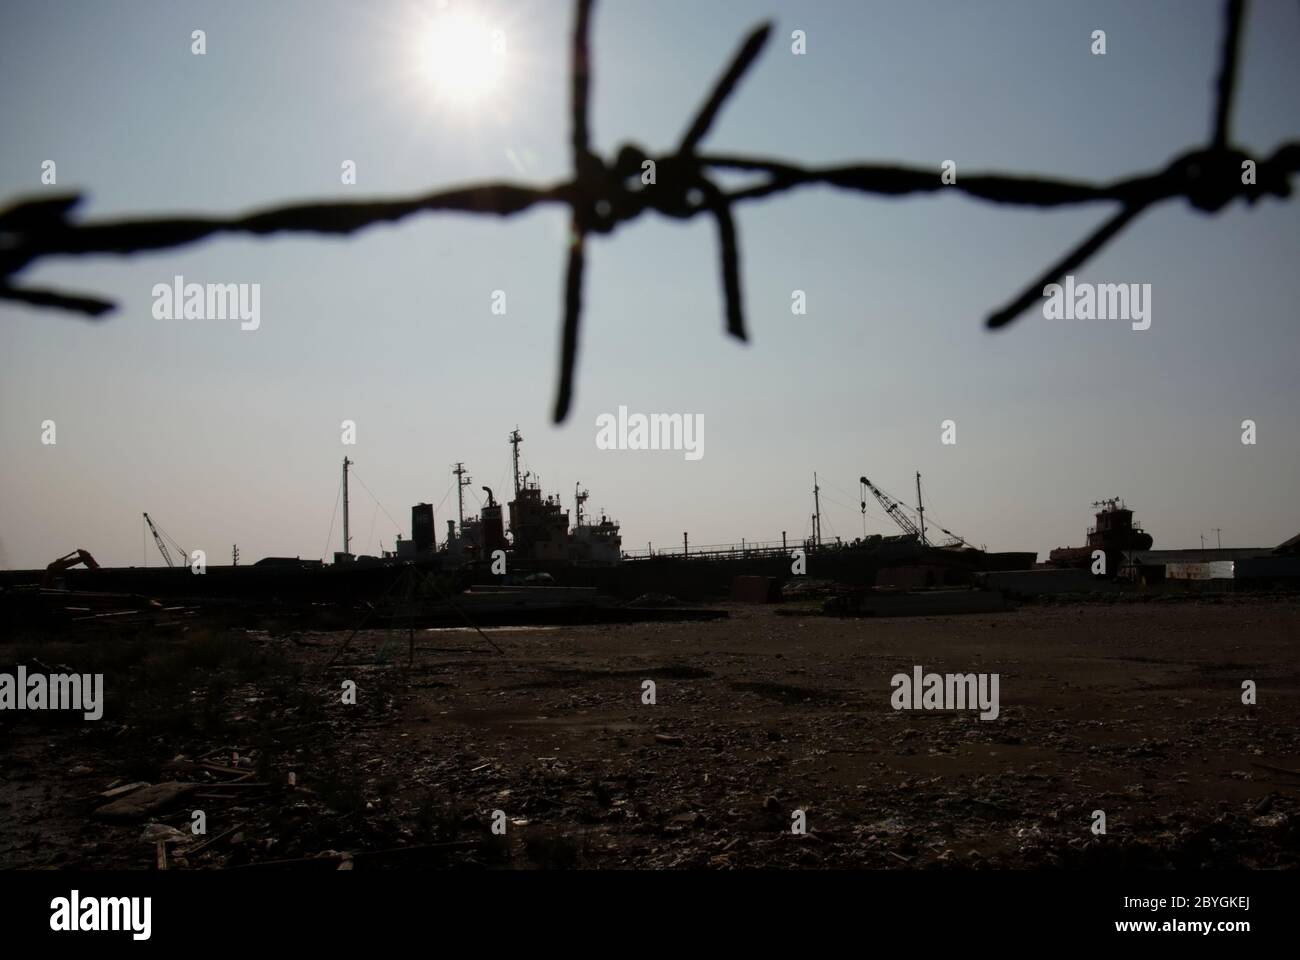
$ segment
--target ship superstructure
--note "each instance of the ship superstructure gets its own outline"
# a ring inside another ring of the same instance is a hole
[[[491,561],[494,551],[504,550],[512,563],[543,566],[568,564],[591,565],[615,565],[622,559],[620,525],[602,512],[598,521],[593,523],[584,515],[583,505],[590,495],[579,484],[575,488],[574,524],[570,527],[570,514],[558,495],[544,493],[539,477],[532,471],[521,471],[519,450],[524,438],[516,428],[507,438],[511,447],[514,496],[503,508],[490,488],[484,487],[488,500],[477,517],[462,518],[458,526],[449,520],[442,553],[455,563]],[[464,471],[463,464],[457,463],[458,483]]]
[[[1087,546],[1075,547],[1058,547],[1049,552],[1049,562],[1055,566],[1072,567],[1090,567],[1094,562],[1094,552],[1101,551],[1106,561],[1105,569],[1112,575],[1117,574],[1125,564],[1126,556],[1132,552],[1150,550],[1154,539],[1133,521],[1133,513],[1120,498],[1112,497],[1093,502],[1092,506],[1097,509],[1094,526],[1087,529]]]

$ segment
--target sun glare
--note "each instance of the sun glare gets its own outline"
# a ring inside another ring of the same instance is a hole
[[[468,105],[481,102],[492,93],[499,83],[504,70],[505,56],[505,35],[471,14],[455,11],[438,16],[429,26],[420,54],[423,71],[438,98],[458,105]]]

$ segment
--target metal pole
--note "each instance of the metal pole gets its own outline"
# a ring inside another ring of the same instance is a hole
[[[814,546],[819,547],[821,542],[821,523],[819,499],[819,489],[816,471],[814,477],[815,524],[814,525]]]
[[[352,462],[345,456],[343,463],[343,473],[342,477],[343,487],[343,552],[345,559],[350,557],[349,510],[348,473],[348,469]]]
[[[927,545],[924,517],[924,508],[922,499],[921,484],[921,476],[918,470],[916,474],[916,480],[918,503],[917,509],[920,522],[921,542],[922,546]]]
[[[683,544],[684,556],[688,555],[688,536],[687,532],[683,532]]]

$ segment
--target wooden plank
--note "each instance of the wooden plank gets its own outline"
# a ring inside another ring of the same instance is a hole
[[[195,790],[198,785],[190,783],[168,782],[143,787],[100,807],[94,811],[94,816],[100,819],[113,820],[140,820],[162,810]]]

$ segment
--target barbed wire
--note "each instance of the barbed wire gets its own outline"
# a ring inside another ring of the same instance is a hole
[[[563,423],[572,405],[579,343],[586,238],[590,234],[607,234],[649,210],[681,221],[711,215],[717,226],[726,333],[744,342],[747,338],[741,291],[739,243],[732,207],[814,183],[886,197],[949,190],[996,204],[1052,207],[1111,201],[1121,205],[1117,212],[986,321],[988,328],[1004,328],[1041,297],[1042,288],[1078,268],[1143,213],[1162,202],[1181,196],[1202,212],[1214,213],[1239,197],[1252,204],[1263,196],[1290,197],[1290,177],[1300,171],[1300,142],[1285,142],[1269,158],[1256,158],[1231,144],[1230,129],[1245,0],[1228,0],[1210,136],[1206,144],[1183,153],[1164,168],[1106,184],[1001,174],[964,175],[948,184],[932,169],[870,163],[810,169],[787,161],[697,152],[722,108],[769,39],[773,25],[768,21],[748,34],[671,155],[652,155],[634,144],[624,144],[610,164],[591,151],[588,113],[591,81],[589,36],[595,0],[577,0],[571,52],[571,119],[572,179],[551,186],[533,187],[504,182],[486,183],[399,199],[295,204],[232,217],[180,217],[76,223],[68,219],[80,196],[20,201],[0,214],[0,298],[99,317],[115,305],[97,297],[13,285],[12,277],[37,260],[57,255],[126,254],[174,248],[221,234],[269,235],[279,233],[350,234],[377,223],[394,222],[422,212],[449,211],[510,216],[544,203],[565,204],[571,211],[558,382],[552,418]],[[726,193],[708,174],[714,170],[763,174],[764,182]],[[1254,183],[1242,175],[1248,161],[1255,164]],[[646,169],[654,170],[653,183],[641,181]]]

